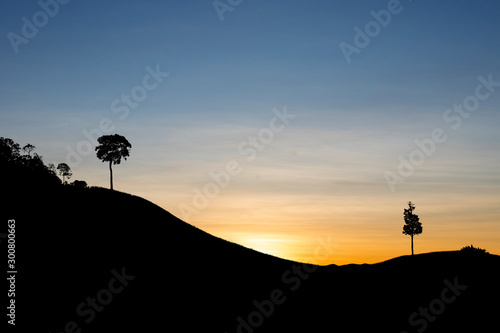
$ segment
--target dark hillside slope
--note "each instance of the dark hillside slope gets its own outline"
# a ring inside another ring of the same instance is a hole
[[[306,266],[260,253],[212,236],[178,219],[159,207],[139,197],[103,189],[81,189],[59,186],[51,190],[40,188],[26,188],[9,191],[10,195],[2,202],[2,219],[16,218],[18,278],[17,313],[18,327],[21,331],[62,332],[116,332],[180,331],[186,332],[415,332],[425,326],[425,332],[481,332],[498,328],[496,319],[500,310],[500,257],[492,255],[472,256],[457,252],[433,253],[395,258],[378,264],[317,267]],[[448,286],[444,281],[468,288],[457,291],[458,295],[442,290]],[[417,312],[430,306],[439,314],[425,319]],[[408,319],[415,311],[413,327]],[[94,298],[103,302],[92,305]],[[115,277],[122,275],[123,284]],[[441,297],[452,301],[444,304]],[[277,303],[270,306],[270,299]]]
[[[481,332],[497,331],[500,306],[497,301],[500,296],[500,257],[493,255],[469,256],[457,251],[404,256],[373,265],[349,265],[337,267],[322,267],[304,288],[296,305],[287,315],[295,320],[294,327],[314,331],[335,331],[370,332]]]
[[[181,221],[159,207],[141,198],[104,189],[80,189],[61,186],[51,191],[31,190],[18,195],[12,194],[7,206],[10,218],[16,218],[18,277],[19,292],[18,301],[19,325],[26,324],[34,325],[40,331],[62,332],[67,321],[75,321],[84,332],[128,330],[133,327],[138,329],[163,327],[169,331],[182,324],[187,331],[204,328],[219,327],[237,318],[238,304],[250,304],[267,285],[279,281],[282,272],[289,268],[292,262],[263,254],[217,238]],[[113,296],[113,301],[86,324],[91,314],[77,315],[76,307],[106,287],[113,276],[112,270],[122,273],[122,267],[128,275],[136,276],[123,291]]]

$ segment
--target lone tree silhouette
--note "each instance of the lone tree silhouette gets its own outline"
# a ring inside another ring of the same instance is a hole
[[[59,163],[57,167],[57,170],[59,170],[59,175],[63,177],[63,184],[65,184],[65,178],[70,179],[72,175],[72,173],[70,167],[65,163]]]
[[[414,235],[417,235],[422,233],[422,225],[420,221],[419,223],[419,219],[418,215],[413,215],[413,210],[415,209],[415,205],[410,201],[408,203],[409,207],[408,209],[404,209],[404,218],[405,224],[403,227],[403,234],[412,236],[411,237],[411,247],[412,255],[414,254],[413,243],[413,239]]]
[[[109,162],[110,178],[110,189],[113,190],[113,185],[112,164],[120,164],[122,156],[126,160],[130,153],[131,145],[126,138],[117,134],[112,135],[105,135],[98,138],[99,145],[95,148],[97,157],[104,162]]]

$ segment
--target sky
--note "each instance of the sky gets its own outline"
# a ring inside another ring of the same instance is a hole
[[[91,186],[109,187],[109,167],[94,156],[97,136],[119,133],[133,145],[129,158],[113,168],[114,189],[144,197],[187,222],[218,237],[282,258],[319,264],[375,263],[410,253],[410,237],[403,235],[403,210],[411,200],[423,226],[423,233],[415,237],[415,253],[456,250],[470,244],[500,255],[500,43],[500,3],[492,1],[433,1],[429,0],[351,1],[313,0],[304,1],[236,0],[204,1],[79,1],[57,0],[25,1],[5,0],[0,3],[0,134],[21,144],[34,144],[46,163],[67,163],[73,171],[73,179],[84,180]]]

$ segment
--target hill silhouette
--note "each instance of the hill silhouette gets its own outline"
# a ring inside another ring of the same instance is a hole
[[[424,332],[478,332],[497,327],[500,257],[495,255],[466,255],[458,251],[404,256],[373,265],[317,266],[303,264],[270,256],[215,237],[180,220],[163,209],[140,197],[100,188],[87,189],[60,185],[49,187],[11,188],[2,213],[3,220],[15,218],[16,222],[18,275],[17,282],[17,328],[23,330],[34,329],[45,332],[171,331],[198,332],[366,332],[416,332],[426,324]],[[431,306],[439,314],[430,320],[418,316],[419,309]],[[442,292],[448,286],[445,282],[467,287],[455,297],[452,291]],[[414,325],[410,325],[409,318],[415,311]],[[92,305],[92,297],[103,302]],[[452,302],[434,301],[443,298]]]

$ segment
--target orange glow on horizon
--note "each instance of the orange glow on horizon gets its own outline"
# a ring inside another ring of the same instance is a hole
[[[413,199],[410,195],[398,194],[396,199],[389,197],[335,197],[325,198],[318,196],[311,200],[304,196],[286,196],[262,195],[257,198],[237,192],[221,195],[198,215],[193,215],[187,222],[215,236],[273,256],[295,261],[325,265],[334,264],[338,265],[372,263],[382,262],[397,257],[411,254],[410,237],[402,234],[404,209],[408,200],[399,197],[409,197],[416,205],[416,212],[423,225],[423,233],[414,237],[415,254],[442,251],[453,251],[472,244],[494,254],[500,254],[500,244],[496,238],[500,231],[494,210],[499,198],[492,196],[469,197],[465,200],[457,195],[449,195],[445,197],[438,193]],[[122,190],[145,198],[157,204],[181,219],[181,214],[172,203],[180,200],[173,192],[170,197],[161,190],[155,194],[150,191],[141,193],[134,187]]]

